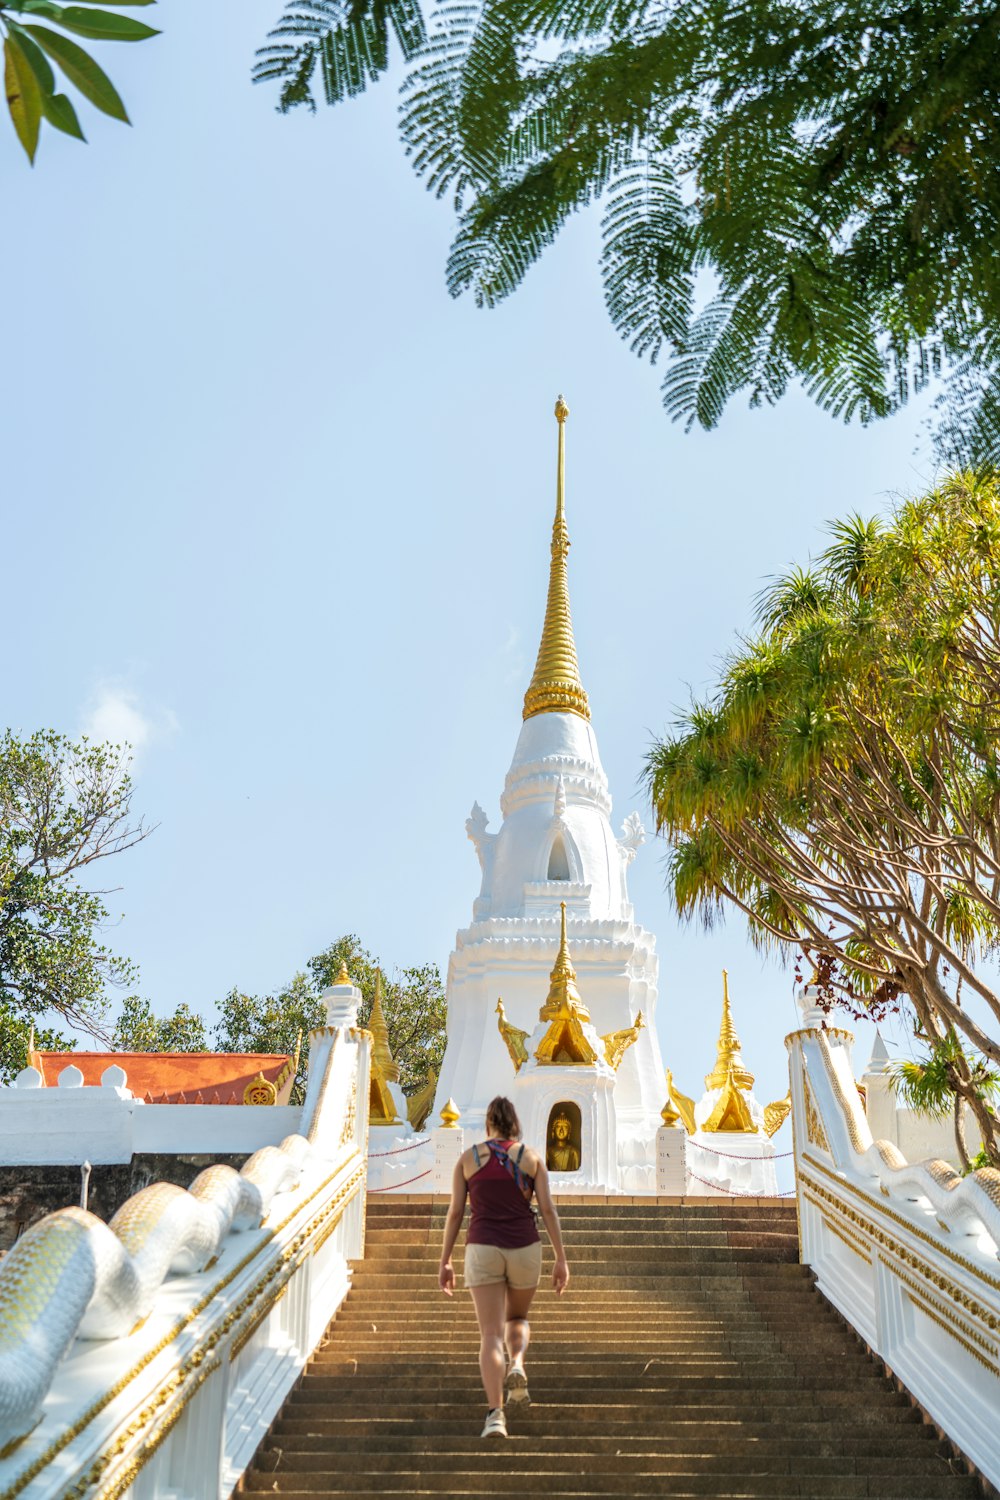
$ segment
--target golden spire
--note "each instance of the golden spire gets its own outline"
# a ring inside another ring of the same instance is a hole
[[[573,712],[586,719],[590,718],[589,702],[580,678],[573,633],[568,586],[567,561],[570,544],[565,517],[565,425],[568,409],[561,395],[556,402],[555,413],[558,425],[557,498],[552,535],[550,573],[546,610],[540,646],[532,679],[524,698],[523,719],[545,712]]]
[[[342,959],[339,971],[334,982],[337,986],[346,985],[351,983],[346,962],[346,959]]]
[[[381,971],[377,969],[374,999],[368,1025],[373,1037],[373,1059],[383,1080],[398,1082],[400,1071],[399,1065],[393,1061],[388,1038],[388,1030],[384,1017],[382,1006],[382,980]]]
[[[567,940],[566,915],[566,902],[561,902],[561,942],[555,965],[550,975],[550,989],[545,1003],[540,1012],[539,1020],[549,1021],[558,1016],[573,1013],[582,1021],[589,1021],[590,1017],[576,984],[576,974],[570,959]]]
[[[733,1023],[728,987],[728,972],[723,969],[723,1009],[717,1048],[716,1064],[712,1072],[704,1079],[708,1090],[724,1088],[730,1076],[738,1089],[745,1090],[751,1089],[755,1078],[744,1066],[740,1053],[741,1044]]]

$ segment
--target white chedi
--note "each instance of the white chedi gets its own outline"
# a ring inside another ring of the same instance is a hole
[[[591,1186],[610,1192],[654,1190],[654,1139],[663,1100],[663,1073],[655,1026],[658,966],[653,935],[636,923],[627,888],[627,871],[644,837],[640,818],[633,813],[617,838],[610,819],[612,805],[576,657],[567,580],[568,535],[564,500],[564,405],[560,399],[558,480],[546,613],[534,675],[525,696],[523,722],[501,798],[502,822],[495,833],[477,802],[465,826],[479,858],[482,878],[470,925],[458,932],[447,973],[447,1042],[434,1109],[454,1098],[466,1132],[482,1131],[490,1098],[513,1089],[513,1069],[495,1020],[497,997],[502,996],[509,1023],[527,1036],[533,1031],[560,939],[560,911],[564,904],[573,959],[596,1038],[631,1029],[641,1011],[646,1024],[615,1070],[589,1069],[566,1074],[566,1093],[586,1087],[589,1109],[611,1114],[601,1158],[582,1165]],[[526,1137],[537,1143],[537,1122],[524,1120]]]

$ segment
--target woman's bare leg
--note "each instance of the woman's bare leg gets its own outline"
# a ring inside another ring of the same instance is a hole
[[[523,1368],[524,1359],[530,1340],[530,1326],[527,1317],[536,1288],[516,1289],[507,1287],[506,1291],[505,1310],[504,1340],[512,1366]]]
[[[502,1408],[505,1370],[504,1341],[505,1299],[508,1293],[505,1283],[475,1287],[471,1289],[480,1329],[480,1368],[487,1404],[490,1409]]]

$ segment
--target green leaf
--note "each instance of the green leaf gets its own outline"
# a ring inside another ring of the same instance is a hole
[[[56,85],[55,76],[45,55],[24,29],[8,17],[8,29],[14,34],[37,81],[43,97],[43,114],[44,112],[44,96],[54,94]]]
[[[157,30],[135,19],[100,9],[87,9],[78,5],[62,7],[58,21],[61,26],[77,34],[94,39],[106,39],[132,42],[144,40],[159,34]]]
[[[130,123],[123,102],[108,77],[94,60],[74,42],[38,25],[31,25],[27,29],[42,48],[58,65],[69,80],[91,103],[111,117]]]
[[[86,140],[71,100],[65,94],[51,94],[42,96],[42,111],[45,119],[57,129],[82,141]]]
[[[19,11],[24,14],[32,14],[59,21],[61,17],[61,7],[50,0],[23,0]]]
[[[5,88],[8,108],[17,134],[32,164],[37,147],[42,107],[41,89],[20,45],[12,35],[7,36],[4,46],[5,70]]]

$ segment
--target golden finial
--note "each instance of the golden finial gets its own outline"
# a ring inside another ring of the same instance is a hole
[[[754,1084],[754,1076],[744,1066],[740,1053],[741,1044],[733,1023],[728,986],[728,972],[723,969],[723,1010],[717,1046],[717,1057],[715,1067],[705,1080],[707,1090],[725,1087],[730,1074],[737,1088],[748,1091]]]
[[[345,985],[349,985],[351,981],[346,963],[346,959],[342,959],[340,967],[335,982],[337,986]]]
[[[557,482],[556,510],[552,533],[549,587],[541,641],[533,675],[524,699],[523,719],[545,712],[571,712],[590,719],[589,703],[580,677],[573,633],[568,586],[567,561],[570,544],[565,517],[565,424],[569,409],[560,395],[555,408],[558,430]]]
[[[567,938],[566,903],[561,901],[561,932],[560,945],[556,961],[550,976],[550,989],[545,1003],[540,1012],[540,1020],[547,1021],[561,1014],[574,1013],[581,1021],[589,1021],[590,1017],[576,984],[577,977],[570,958]]]
[[[460,1113],[453,1099],[450,1097],[440,1112],[440,1116],[443,1128],[455,1128],[460,1117]]]
[[[389,1035],[382,1008],[382,979],[381,970],[376,970],[375,991],[369,1024],[373,1039],[373,1058],[383,1079],[393,1082],[399,1082],[400,1068],[393,1060],[389,1044]]]

